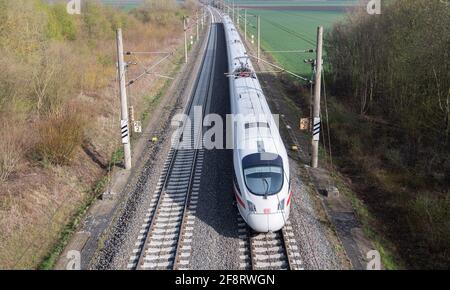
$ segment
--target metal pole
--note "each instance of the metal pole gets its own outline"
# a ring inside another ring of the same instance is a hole
[[[311,165],[314,169],[318,167],[318,153],[320,137],[321,126],[320,111],[321,83],[322,61],[322,54],[323,32],[323,27],[319,26],[317,30],[317,47],[316,60],[314,90],[313,120],[313,124],[312,153],[312,160]]]
[[[186,18],[184,15],[183,20],[184,31],[185,47],[185,63],[189,62],[188,61],[188,53],[187,36],[187,29]]]
[[[198,10],[196,13],[196,39],[198,43],[199,37],[199,25]]]
[[[245,9],[244,18],[244,27],[245,41],[247,41],[247,9]]]
[[[239,6],[237,6],[237,24],[239,28],[240,22],[240,13]]]
[[[131,169],[131,150],[129,133],[128,114],[127,96],[126,87],[125,65],[124,58],[123,45],[122,32],[121,28],[118,28],[116,36],[117,44],[118,69],[120,88],[121,112],[121,132],[122,142],[124,146],[124,157],[125,169],[127,170]]]
[[[257,32],[258,36],[257,53],[257,63],[259,63],[260,57],[260,53],[261,37],[261,30],[260,15],[258,15],[257,18],[257,26],[258,30]]]

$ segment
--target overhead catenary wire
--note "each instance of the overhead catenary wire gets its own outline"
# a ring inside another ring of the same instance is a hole
[[[316,45],[316,41],[310,38],[306,35],[301,33],[281,24],[267,19],[268,18],[261,17],[261,19],[275,27],[289,34],[306,42],[314,46]],[[247,23],[252,27],[255,28],[254,24],[248,20],[247,19]],[[257,17],[258,15],[250,13],[247,15]]]
[[[291,30],[281,25],[272,22],[267,20],[268,19],[261,18],[275,26],[281,26],[282,28],[278,27],[284,31],[289,33],[297,37],[310,44],[315,46],[315,42],[308,39],[304,37],[299,33]],[[281,72],[285,72],[295,77],[307,82],[311,83],[311,81],[295,73],[285,69],[272,63],[266,61],[261,58],[260,56],[256,56],[257,61],[263,61],[281,70]],[[296,50],[275,50],[267,51],[265,52],[272,53],[311,53],[315,52],[315,49],[300,49]],[[244,25],[248,23],[249,25],[250,26],[256,29],[257,27],[250,22],[244,18]],[[250,13],[246,13],[250,16],[252,16],[257,17],[258,15]]]
[[[269,20],[264,18],[265,21],[274,26],[279,28],[280,30],[284,31],[289,34],[303,40],[304,41],[314,46],[316,45],[316,42],[310,39],[305,35],[304,35],[285,26],[275,22]]]
[[[266,50],[266,52],[271,53],[311,53],[316,52],[312,49],[308,49],[310,50]]]
[[[129,86],[136,82],[137,81],[141,79],[145,76],[151,74],[155,73],[150,71],[160,64],[168,59],[172,54],[170,54],[166,56],[150,66],[151,67],[146,68],[145,71],[132,80],[128,82],[127,86]]]
[[[282,67],[265,60],[256,56],[249,54],[247,55],[256,59],[258,59],[263,62],[276,68],[293,76],[309,83],[311,82],[310,80],[306,78],[288,70]]]
[[[302,13],[301,15],[297,14],[294,13],[294,12],[282,10],[278,10],[277,12],[278,12],[294,16],[297,16],[299,18],[305,18],[317,21],[329,23],[327,24],[334,24],[334,22],[327,20],[326,19],[326,18],[313,17],[313,16],[305,14]],[[300,16],[302,17],[299,17]]]
[[[169,54],[173,52],[166,52],[160,51],[162,52],[157,51],[143,52],[128,51],[124,54],[129,55],[146,54]]]

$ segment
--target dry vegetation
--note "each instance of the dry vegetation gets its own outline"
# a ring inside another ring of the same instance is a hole
[[[119,117],[116,87],[115,52],[115,29],[120,26],[124,29],[125,46],[139,51],[162,50],[173,50],[179,46],[182,33],[181,19],[183,14],[190,12],[191,7],[179,7],[174,1],[150,0],[142,7],[128,13],[105,7],[95,1],[85,2],[81,16],[72,16],[66,13],[65,3],[49,5],[40,0],[0,0],[0,117],[0,121],[3,125],[0,141],[0,268],[34,268],[41,262],[51,248],[66,223],[92,192],[91,188],[104,174],[112,155],[117,149],[120,141],[117,132]],[[148,101],[155,97],[166,81],[153,79],[136,85],[130,95],[130,103],[137,108],[137,115],[143,112]],[[168,71],[174,70],[177,65],[175,56],[164,69]],[[143,57],[138,61],[143,65],[147,65],[156,59]],[[132,69],[129,77],[133,77]]]
[[[382,15],[370,16],[364,10],[352,12],[345,21],[336,25],[327,35],[327,53],[330,66],[327,77],[332,86],[334,98],[331,103],[331,121],[332,141],[340,168],[353,182],[353,188],[368,207],[376,221],[373,225],[378,232],[386,236],[395,246],[395,250],[407,268],[450,268],[450,67],[450,7],[441,1],[415,0],[383,1]]]

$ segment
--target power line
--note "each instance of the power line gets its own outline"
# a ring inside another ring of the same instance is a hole
[[[314,46],[316,45],[316,43],[310,39],[307,38],[309,37],[302,35],[302,34],[291,29],[278,23],[274,22],[264,18],[265,21],[282,30],[298,38],[303,40],[308,43]]]
[[[303,40],[308,43],[314,46],[316,45],[316,42],[312,39],[310,38],[306,35],[292,29],[279,23],[277,23],[273,21],[268,20],[267,18],[262,17],[260,18],[273,26],[278,28],[283,31],[298,38]],[[253,27],[256,27],[250,21],[246,21]],[[253,16],[257,16],[257,15],[252,13],[248,13],[248,15]]]

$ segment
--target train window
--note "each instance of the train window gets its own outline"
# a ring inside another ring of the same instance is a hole
[[[281,191],[283,184],[283,170],[281,167],[273,166],[258,166],[244,169],[244,176],[246,184],[248,188],[253,194],[262,196],[269,195],[273,195],[278,193]]]
[[[272,153],[254,153],[243,158],[242,163],[244,169],[243,172],[245,183],[249,191],[253,194],[261,196],[272,195],[279,193],[283,186],[284,180],[283,176],[284,176],[283,166],[281,157]]]
[[[251,123],[246,123],[245,125],[245,129],[256,128],[254,127],[263,128],[269,128],[269,124],[266,122],[255,122]]]

